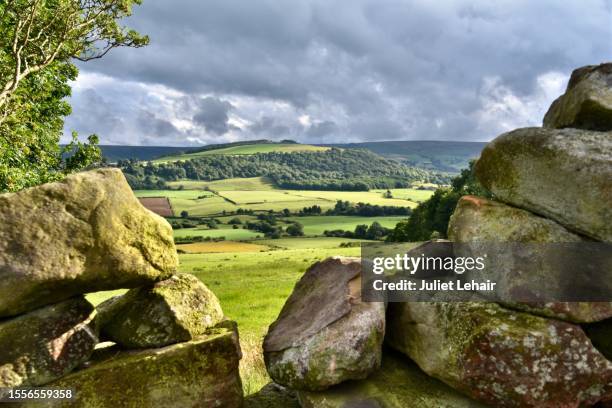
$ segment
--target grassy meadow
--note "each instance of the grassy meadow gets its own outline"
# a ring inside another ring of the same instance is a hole
[[[346,191],[285,190],[276,188],[269,180],[263,177],[240,179],[229,179],[209,182],[188,180],[182,181],[168,182],[174,190],[138,190],[134,193],[139,197],[168,197],[176,217],[183,211],[187,211],[189,215],[202,217],[223,215],[223,211],[228,212],[236,212],[239,208],[257,211],[281,211],[285,209],[295,212],[309,206],[318,205],[324,210],[333,208],[337,201],[341,200],[356,203],[361,202],[375,205],[404,207],[415,208],[419,202],[426,200],[434,192],[427,190],[421,190],[414,188],[390,189],[392,198],[384,198],[385,190],[373,190],[360,192]]]
[[[165,156],[155,160],[153,160],[153,163],[163,163],[172,162],[180,160],[186,160],[195,159],[199,157],[211,155],[245,155],[261,153],[280,152],[299,152],[310,151],[314,152],[319,151],[324,151],[329,149],[329,147],[325,147],[291,143],[269,143],[267,144],[255,144],[235,146],[199,152]]]

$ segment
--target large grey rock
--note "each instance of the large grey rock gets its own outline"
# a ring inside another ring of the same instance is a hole
[[[71,175],[61,182],[51,183],[17,192],[0,195],[0,317],[15,315],[83,293],[96,291],[139,286],[169,277],[177,268],[178,260],[173,241],[171,227],[164,219],[145,209],[135,197],[119,169],[103,169]]]
[[[124,295],[109,299],[97,307],[102,334],[106,338],[127,348],[143,348],[158,347],[191,340],[203,334],[208,328],[217,325],[223,318],[223,313],[217,297],[195,276],[188,274],[177,274],[168,279],[149,286],[132,289]]]
[[[448,234],[450,239],[461,245],[455,245],[455,255],[476,257],[492,252],[486,261],[486,271],[466,272],[466,280],[487,278],[497,283],[495,295],[497,301],[504,301],[507,305],[541,315],[577,322],[593,322],[612,317],[612,302],[560,302],[566,293],[577,294],[578,285],[593,285],[592,291],[585,287],[580,287],[581,292],[586,296],[595,290],[612,284],[609,273],[597,269],[595,277],[580,276],[580,270],[575,268],[569,263],[561,266],[558,252],[566,250],[566,246],[545,245],[556,243],[570,243],[587,242],[584,238],[569,231],[555,222],[523,210],[483,198],[472,196],[465,196],[460,199],[450,220]],[[548,298],[545,302],[520,303],[510,301],[517,298],[516,292],[526,296],[531,292],[542,291]],[[513,243],[535,244],[518,246]],[[506,241],[508,245],[495,245]],[[612,286],[606,291],[611,294]],[[515,256],[519,251],[521,259]],[[501,255],[504,250],[507,256]]]
[[[134,351],[122,351],[115,348],[98,350],[90,362],[83,368],[47,385],[46,387],[73,390],[75,398],[69,401],[51,400],[45,407],[79,408],[86,407],[242,407],[243,393],[238,368],[239,361],[241,357],[237,331],[234,322],[225,322],[217,328],[212,329],[206,334],[191,341],[159,348]],[[19,405],[23,407],[40,407],[38,401]]]
[[[449,303],[422,302],[389,304],[387,340],[390,345],[413,359],[422,370],[479,401],[497,407],[569,407],[588,406],[612,397],[612,363],[596,350],[579,326],[553,319],[547,319],[529,314],[507,310],[494,303]]]
[[[478,180],[495,195],[496,199],[527,210],[554,220],[570,230],[586,235],[601,241],[612,242],[612,208],[609,204],[612,200],[612,132],[596,132],[574,129],[523,128],[503,134],[487,145],[476,165],[475,170]]]
[[[484,405],[468,398],[438,380],[428,376],[419,369],[413,361],[390,350],[383,355],[382,368],[371,375],[367,379],[342,383],[327,390],[319,392],[299,391],[298,398],[303,408],[451,408],[484,408]]]
[[[567,128],[565,127],[588,129],[602,131],[612,131],[612,63],[604,63],[604,64],[581,67],[573,71],[565,93],[554,101],[545,116],[543,122],[545,127],[556,128]]]
[[[385,328],[385,303],[362,303],[360,299],[361,286],[360,277],[360,258],[333,257],[313,265],[298,282],[276,320],[270,327],[263,344],[265,362],[270,377],[277,383],[294,389],[321,390],[349,379],[362,379],[380,366],[382,345]]]
[[[45,384],[66,374],[90,357],[98,340],[96,327],[93,323],[95,308],[82,297],[78,297],[45,307],[14,318],[0,321],[0,387],[32,386]]]

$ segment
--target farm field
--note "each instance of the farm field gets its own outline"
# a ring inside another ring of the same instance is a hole
[[[358,224],[365,224],[369,225],[375,221],[379,222],[383,227],[392,228],[399,222],[408,218],[404,216],[378,217],[344,216],[301,216],[299,217],[289,217],[285,220],[297,221],[304,226],[304,233],[308,236],[323,235],[325,230],[338,230],[353,231]]]
[[[324,151],[331,149],[328,147],[317,146],[289,143],[285,144],[281,143],[269,143],[265,144],[256,144],[235,146],[199,152],[175,155],[172,155],[153,160],[153,163],[164,163],[182,160],[183,161],[211,155],[246,155],[259,153],[284,152]]]
[[[136,197],[168,197],[175,214],[185,211],[194,216],[207,216],[220,215],[223,211],[234,212],[240,208],[258,211],[264,211],[268,210],[281,211],[286,208],[293,212],[298,211],[305,207],[317,205],[324,210],[333,208],[338,200],[348,201],[354,203],[362,202],[374,205],[406,207],[412,208],[416,207],[418,202],[426,199],[433,194],[433,191],[413,189],[391,189],[394,198],[384,198],[383,193],[387,190],[373,190],[365,192],[339,191],[321,191],[272,189],[268,186],[263,190],[232,190],[230,186],[235,185],[237,179],[232,179],[231,183],[218,183],[218,195],[212,192],[203,190],[135,190]],[[256,183],[262,183],[261,178],[245,179],[254,188]]]
[[[253,239],[263,234],[257,232],[241,228],[237,229],[234,229],[227,225],[221,224],[218,229],[199,228],[192,228],[174,229],[174,238],[197,237],[203,237],[218,238],[223,237],[228,240],[246,240]]]
[[[158,214],[165,217],[170,217],[174,216],[174,214],[168,198],[164,197],[143,197],[139,199],[145,207]]]
[[[365,240],[336,237],[316,237],[306,238],[300,237],[298,238],[264,239],[255,241],[259,244],[266,245],[269,247],[274,248],[298,250],[303,249],[324,249],[341,248],[341,244],[351,244],[357,248],[361,242],[369,242]]]
[[[212,181],[190,180],[183,180],[167,182],[168,186],[177,189],[181,186],[185,189],[195,190],[208,188],[214,191],[250,190],[270,190],[275,189],[274,183],[266,177],[254,177],[250,178],[235,178]]]
[[[200,242],[185,244],[181,244],[177,245],[177,249],[190,253],[209,253],[248,252],[261,252],[269,249],[269,246],[250,243],[230,241],[220,241],[216,242]]]

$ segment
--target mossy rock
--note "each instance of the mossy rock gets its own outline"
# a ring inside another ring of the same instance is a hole
[[[605,242],[612,242],[612,208],[609,204],[612,200],[612,132],[598,132],[576,129],[523,128],[506,133],[498,137],[486,146],[475,166],[476,177],[498,200],[556,221],[571,231]]]
[[[391,346],[412,358],[422,370],[469,396],[486,404],[503,407],[566,407],[589,406],[603,400],[612,398],[612,364],[593,345],[580,327],[566,322],[508,310],[494,303],[451,303],[421,302],[390,304],[387,318],[388,328],[386,340]]]
[[[385,303],[361,303],[360,259],[335,257],[315,264],[301,278],[282,310],[277,320],[271,325],[264,341],[264,358],[269,375],[277,383],[294,389],[311,390],[322,390],[349,379],[363,379],[380,366],[382,345],[385,328]]]
[[[604,64],[581,67],[573,71],[565,93],[554,101],[545,116],[543,121],[544,127],[557,128],[576,128],[603,131],[612,131],[612,63],[604,63]]]
[[[223,321],[223,314],[218,298],[199,279],[190,274],[177,274],[168,279],[150,286],[132,289],[123,295],[109,299],[98,306],[98,319],[103,338],[117,343],[126,348],[144,348],[159,347],[191,340],[201,335],[209,328]]]
[[[495,300],[509,306],[545,316],[576,322],[594,322],[612,317],[612,302],[561,302],[580,293],[585,294],[585,300],[597,299],[592,295],[597,289],[609,294],[612,289],[612,276],[598,269],[595,277],[576,274],[575,261],[582,261],[577,258],[571,263],[561,252],[566,251],[573,256],[570,245],[553,245],[559,243],[567,244],[588,242],[585,238],[569,231],[558,223],[523,210],[480,197],[464,196],[459,201],[449,223],[448,237],[455,242],[455,256],[474,257],[495,253],[486,259],[486,270],[466,272],[464,276],[466,280],[474,279],[480,281],[488,279],[496,283]],[[521,297],[525,298],[522,303],[518,303]]]
[[[162,218],[145,209],[134,195],[120,169],[101,169],[72,175],[60,182],[45,184],[18,192],[0,195],[0,317],[17,315],[47,304],[52,304],[79,294],[103,290],[136,287],[167,278],[177,269],[178,261],[170,225]]]
[[[440,381],[427,375],[413,362],[406,357],[389,350],[384,353],[381,369],[375,372],[366,379],[357,381],[349,381],[321,392],[298,391],[298,398],[303,408],[457,408],[484,408],[484,405],[468,398]]]
[[[34,386],[45,384],[68,373],[90,357],[98,341],[97,330],[93,322],[95,313],[93,306],[82,297],[77,297],[53,305],[47,306],[17,317],[0,321],[0,387]]]
[[[122,351],[115,347],[108,350],[97,350],[92,360],[83,368],[46,386],[56,388],[69,388],[74,391],[75,399],[70,401],[55,400],[44,407],[81,408],[100,408],[115,407],[130,408],[153,407],[242,407],[243,395],[238,366],[241,357],[236,326],[234,322],[224,322],[217,327],[210,329],[208,333],[191,341],[160,348],[128,351]],[[20,407],[39,407],[36,402],[21,404]]]

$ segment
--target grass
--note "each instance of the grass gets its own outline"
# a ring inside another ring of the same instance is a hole
[[[217,183],[216,187],[219,195],[209,191],[199,190],[138,190],[134,193],[139,197],[168,197],[175,214],[179,214],[183,211],[187,211],[191,216],[207,216],[220,215],[223,211],[234,212],[240,208],[258,211],[264,211],[268,210],[281,211],[286,208],[295,213],[305,207],[317,205],[326,210],[334,207],[337,200],[341,200],[355,203],[362,202],[376,205],[406,207],[416,208],[417,202],[422,201],[432,195],[431,191],[412,189],[395,189],[391,191],[395,198],[388,199],[383,197],[384,190],[374,190],[366,192],[336,191],[315,191],[274,189],[261,178],[251,178],[249,179],[230,179],[219,182],[192,182],[190,187],[195,188],[195,183],[202,188],[206,185]],[[255,188],[261,188],[265,189],[255,190],[251,189],[239,190],[231,190],[236,187]]]
[[[247,252],[260,252],[269,249],[268,246],[250,243],[230,241],[220,241],[218,242],[200,242],[185,244],[181,244],[177,245],[177,249],[179,249],[189,253],[208,253]]]
[[[270,144],[258,144],[235,146],[224,148],[193,153],[167,156],[153,161],[153,163],[164,163],[182,160],[188,160],[211,155],[247,155],[259,153],[280,152],[295,152],[314,151],[312,152],[329,150],[329,147],[313,146],[312,145],[296,144],[268,143]]]
[[[383,227],[392,228],[399,222],[408,218],[404,216],[378,217],[346,216],[304,216],[302,217],[291,217],[283,219],[300,222],[304,227],[304,233],[308,236],[323,235],[325,230],[334,230],[338,229],[348,231],[353,231],[358,224],[365,224],[369,225],[375,221],[379,222]]]
[[[346,238],[332,237],[314,237],[310,238],[292,238],[270,239],[257,240],[256,242],[259,244],[285,249],[325,249],[340,248],[340,245],[344,243],[350,243],[357,245],[364,240]]]
[[[190,228],[180,229],[174,230],[174,237],[179,238],[190,236],[198,236],[216,238],[224,237],[228,240],[246,240],[253,239],[264,234],[251,230],[243,229],[241,225],[239,229],[233,229],[227,225],[220,225],[218,229]]]
[[[185,189],[200,190],[207,188],[216,191],[249,190],[270,190],[275,188],[274,183],[266,177],[254,177],[252,178],[236,178],[211,181],[189,180],[184,180],[168,182],[167,183],[170,187],[175,189],[181,186]]]

